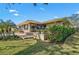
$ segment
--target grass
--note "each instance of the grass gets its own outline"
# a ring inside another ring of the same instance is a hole
[[[59,45],[61,44],[56,44],[46,43],[39,41],[38,42],[33,45],[32,45],[25,49],[15,54],[18,55],[72,55],[79,54],[79,46],[75,48],[71,46],[70,46],[67,44]]]
[[[39,40],[27,39],[23,40],[19,40],[5,41],[0,41],[0,54],[3,55],[78,55],[79,53],[79,46],[78,42],[79,44],[79,39],[75,37],[73,38],[72,39],[72,43],[71,40],[71,36],[69,39],[68,37],[68,41],[67,39],[68,43],[65,42],[64,44],[60,44],[46,43]],[[79,33],[76,33],[76,35],[79,35]]]
[[[3,55],[67,55],[74,54],[72,55],[77,54],[79,54],[79,46],[76,47],[76,46],[73,47],[66,44],[61,45],[57,44],[47,43],[39,41],[33,40],[20,40],[14,41],[16,40],[12,41],[0,41],[0,54]]]
[[[0,54],[3,55],[12,55],[19,52],[19,51],[23,50],[29,46],[35,44],[37,42],[34,40],[29,40],[31,39],[27,40],[18,40],[6,41],[0,41]]]

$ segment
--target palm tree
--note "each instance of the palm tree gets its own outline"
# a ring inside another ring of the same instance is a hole
[[[16,27],[16,26],[11,20],[7,20],[5,23],[6,27],[6,33],[14,35],[14,30]]]
[[[4,34],[5,30],[5,26],[4,23],[5,23],[1,18],[0,23],[0,29],[1,37],[4,38],[5,36],[5,32]]]
[[[10,37],[11,34],[14,35],[14,30],[16,27],[16,25],[10,20],[5,21],[1,20],[0,21],[0,34],[3,38],[3,39],[7,37],[9,35]]]

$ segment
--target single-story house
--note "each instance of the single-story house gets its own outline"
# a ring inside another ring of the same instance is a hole
[[[66,23],[62,20],[51,20],[44,22],[39,22],[32,20],[28,20],[26,21],[25,21],[17,25],[18,30],[26,32],[35,32],[35,31],[40,29],[44,29],[51,25],[64,25]]]
[[[54,19],[56,20],[51,20],[44,22],[39,22],[32,20],[28,20],[21,23],[17,25],[18,33],[15,34],[17,35],[24,38],[29,37],[37,37],[39,40],[39,35],[41,39],[44,40],[44,34],[42,33],[43,34],[39,33],[38,32],[37,34],[38,30],[47,28],[52,25],[67,25],[68,22],[63,20],[64,19]]]

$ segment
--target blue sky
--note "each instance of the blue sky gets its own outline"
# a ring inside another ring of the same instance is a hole
[[[48,5],[38,4],[36,5],[38,6],[33,6],[33,4],[32,3],[28,3],[24,4],[25,3],[21,4],[19,4],[11,5],[13,6],[7,9],[6,8],[6,7],[10,7],[6,4],[1,4],[0,2],[0,19],[4,19],[5,20],[10,19],[17,24],[18,23],[23,22],[21,21],[31,20],[42,21],[40,22],[50,20],[55,18],[59,18],[67,16],[70,16],[75,13],[79,13],[79,4],[75,3],[49,3]]]

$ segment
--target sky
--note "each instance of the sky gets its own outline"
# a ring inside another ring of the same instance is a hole
[[[50,3],[47,5],[41,4],[43,3],[38,3],[37,6],[35,6],[31,3],[28,3],[16,4],[9,6],[8,4],[4,3],[5,4],[0,3],[0,19],[6,20],[10,19],[15,23],[17,24],[27,20],[33,20],[43,22],[43,21],[47,21],[52,19],[65,17],[70,16],[75,13],[79,13],[79,4],[77,3]]]

